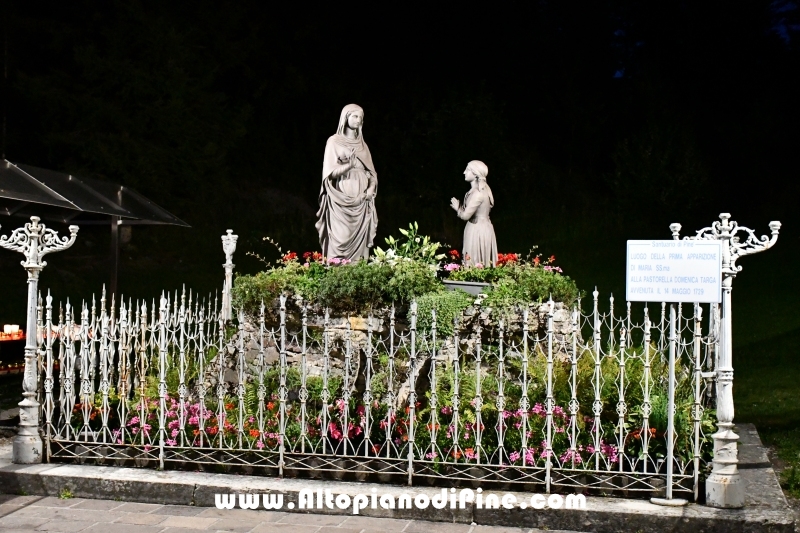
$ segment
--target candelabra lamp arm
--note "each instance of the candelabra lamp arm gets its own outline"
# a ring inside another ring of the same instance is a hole
[[[38,256],[40,258],[49,253],[60,251],[70,248],[76,240],[79,228],[72,224],[69,228],[70,234],[69,236],[59,237],[56,231],[52,229],[45,229],[42,234],[38,247]]]
[[[22,262],[22,266],[27,269],[40,269],[46,266],[46,262],[42,261],[42,257],[49,253],[66,249],[72,246],[76,239],[79,228],[73,225],[69,227],[70,236],[59,237],[55,230],[47,229],[43,224],[39,224],[39,217],[31,217],[31,222],[24,225],[24,227],[15,229],[9,236],[0,236],[0,248],[21,252],[25,255],[25,261]]]
[[[680,231],[682,226],[678,223],[674,223],[669,226],[674,240],[679,240],[680,238]]]
[[[741,256],[749,255],[767,250],[773,246],[777,241],[781,224],[779,221],[772,221],[769,225],[771,232],[771,236],[764,235],[759,238],[756,235],[754,230],[740,226],[735,227],[731,232],[731,249],[732,261]],[[747,237],[743,240],[735,234],[740,232],[745,233]]]
[[[696,231],[695,237],[684,237],[684,240],[715,240],[720,238],[720,231],[715,227],[717,223],[713,226],[704,228]]]
[[[13,230],[10,236],[5,236],[7,235],[0,236],[0,248],[4,248],[12,251],[16,251],[24,253],[29,246],[30,240],[30,236],[25,232],[25,228],[18,228]]]

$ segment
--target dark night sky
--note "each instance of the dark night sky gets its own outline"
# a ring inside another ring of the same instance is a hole
[[[317,248],[313,224],[323,148],[345,103],[356,102],[365,108],[365,134],[378,170],[379,241],[414,219],[436,238],[458,246],[462,228],[447,206],[448,198],[464,194],[462,169],[471,158],[486,161],[497,204],[493,217],[501,250],[523,252],[536,243],[544,253],[555,253],[585,290],[595,283],[621,291],[625,238],[668,238],[668,223],[680,220],[688,230],[710,224],[722,210],[764,233],[771,218],[785,222],[778,248],[744,267],[756,270],[740,291],[759,312],[770,312],[759,291],[779,293],[797,249],[797,178],[800,165],[800,10],[794,1],[712,2],[654,1],[514,2],[446,7],[390,4],[364,9],[332,2],[324,11],[306,4],[293,9],[264,2],[66,2],[45,4],[6,0],[1,7],[9,73],[2,90],[7,119],[6,156],[11,160],[128,184],[193,225],[193,230],[143,229],[123,251],[123,290],[152,292],[181,280],[207,290],[221,274],[219,237],[229,226],[241,235],[236,270],[253,272],[259,265],[243,252],[271,253],[260,239],[267,234],[293,250]],[[85,292],[95,289],[77,279],[104,277],[105,233],[86,229],[83,240],[43,281]],[[0,266],[5,276],[20,268],[8,260]],[[800,326],[785,316],[775,330]]]

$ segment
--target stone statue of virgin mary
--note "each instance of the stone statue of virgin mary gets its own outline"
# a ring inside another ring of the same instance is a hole
[[[323,255],[328,259],[336,258],[354,260],[368,258],[376,234],[377,218],[374,203],[377,190],[377,176],[370,152],[363,138],[362,127],[364,114],[362,108],[352,103],[342,109],[336,134],[327,140],[324,156],[317,226]]]

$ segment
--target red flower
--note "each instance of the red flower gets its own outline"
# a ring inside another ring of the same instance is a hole
[[[450,254],[451,258],[455,260],[460,258],[460,253],[455,249],[453,249],[449,251],[449,256]]]
[[[282,261],[285,262],[290,262],[297,259],[297,253],[293,252],[290,251],[282,257]]]
[[[512,253],[506,254],[498,253],[497,266],[501,266],[505,264],[517,262],[519,257],[518,254]]]
[[[548,258],[548,262],[550,263],[554,263],[556,259],[557,258],[553,255],[552,255]]]
[[[536,266],[540,264],[540,258],[538,256],[533,259],[533,262],[535,266]]]

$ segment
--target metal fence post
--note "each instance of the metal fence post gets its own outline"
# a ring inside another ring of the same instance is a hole
[[[169,309],[166,298],[162,294],[160,302],[158,328],[158,347],[159,369],[159,405],[158,409],[159,431],[158,445],[159,451],[159,469],[164,470],[164,453],[166,433],[166,415],[167,407],[166,403],[168,391],[166,382],[167,346],[167,329],[168,313]],[[142,422],[143,426],[142,432],[144,432],[144,422]]]
[[[39,274],[47,263],[41,259],[47,254],[66,249],[72,246],[77,236],[78,226],[69,226],[70,236],[59,238],[57,232],[39,223],[40,218],[33,216],[30,223],[26,223],[24,227],[13,230],[10,236],[0,236],[0,247],[23,253],[26,260],[21,264],[28,273],[28,290],[26,331],[25,364],[23,382],[23,400],[19,403],[20,411],[19,431],[13,441],[12,462],[19,464],[41,463],[42,459],[42,442],[39,432],[39,403],[35,398],[37,386],[37,303]]]
[[[552,445],[553,429],[553,412],[555,404],[553,393],[553,347],[554,327],[553,323],[554,313],[554,303],[551,296],[547,304],[547,329],[546,333],[547,337],[546,372],[546,444],[545,448],[546,464],[545,490],[548,495],[551,491],[552,475],[552,461],[553,449]]]
[[[223,290],[222,315],[223,320],[227,321],[232,319],[232,298],[231,294],[232,288],[232,278],[234,265],[232,262],[232,256],[236,249],[236,243],[239,236],[231,234],[233,230],[227,229],[226,234],[221,237],[224,252],[226,257],[226,261],[223,265],[225,272],[225,280]]]
[[[408,439],[407,464],[408,486],[412,485],[414,469],[414,439],[416,404],[416,389],[415,391],[417,366],[416,353],[416,347],[417,301],[413,300],[410,307],[410,340],[411,344],[410,349],[409,376],[410,390],[408,396]]]

